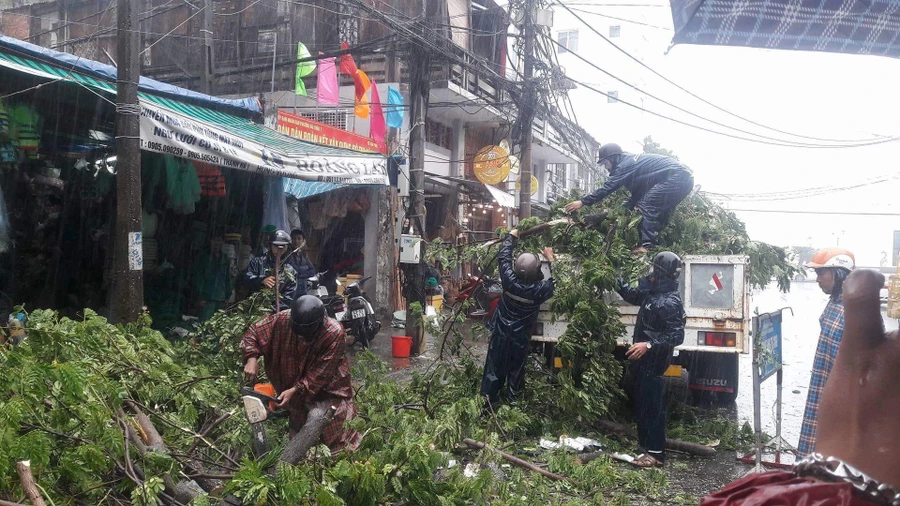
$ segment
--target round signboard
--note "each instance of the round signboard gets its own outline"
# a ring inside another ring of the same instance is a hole
[[[474,163],[473,170],[478,180],[486,184],[494,185],[501,182],[507,178],[510,168],[508,152],[497,146],[487,146],[478,151],[474,158]]]
[[[533,174],[531,177],[531,195],[536,195],[538,188],[538,180]],[[521,191],[521,178],[516,181],[515,188],[516,192]]]

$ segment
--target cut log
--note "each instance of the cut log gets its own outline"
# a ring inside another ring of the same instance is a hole
[[[3,500],[0,500],[0,506],[26,506],[26,505],[19,503],[12,502]]]
[[[164,441],[148,416],[134,403],[127,402],[128,407],[135,413],[135,418],[142,434],[146,435],[146,446],[141,445],[141,439],[126,421],[123,425],[126,431],[126,436],[131,440],[139,441],[135,446],[142,455],[149,451],[153,451],[164,454],[169,454]],[[201,479],[176,482],[169,476],[165,476],[164,481],[166,492],[180,502],[189,503],[205,490],[215,497],[220,495],[225,485],[219,480],[209,479]],[[184,468],[186,474],[196,474],[201,475],[205,473],[204,467],[198,462],[192,459],[182,460],[175,458]],[[119,410],[120,416],[125,414]],[[188,497],[189,493],[194,495]]]
[[[666,439],[665,449],[683,452],[698,456],[710,457],[716,455],[716,449],[696,443],[671,439]],[[621,424],[606,420],[601,420],[596,423],[597,428],[606,432],[625,436],[631,438],[637,438],[637,434],[631,429]]]
[[[604,455],[605,453],[601,451],[592,452],[581,454],[576,456],[576,459],[580,464],[584,465]]]
[[[540,474],[555,481],[571,481],[569,478],[556,474],[541,468],[534,464],[504,452],[491,448],[485,443],[466,438],[462,441],[470,447],[476,449],[488,449],[496,452],[506,460],[518,466]]]
[[[311,408],[308,413],[306,423],[290,441],[285,448],[281,456],[280,461],[292,464],[296,464],[307,455],[308,451],[317,443],[324,428],[333,419],[336,408],[328,403],[318,403]]]
[[[33,506],[46,506],[46,504],[41,496],[33,477],[31,470],[30,461],[25,460],[16,463],[16,467],[23,490],[26,496]]]

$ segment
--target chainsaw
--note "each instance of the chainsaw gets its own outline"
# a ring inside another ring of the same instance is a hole
[[[265,422],[269,419],[288,417],[289,413],[288,409],[277,409],[279,402],[273,385],[269,383],[255,383],[252,387],[246,386],[241,378],[240,389],[244,410],[251,427],[251,447],[255,456],[259,458],[270,451],[269,445],[265,428]]]

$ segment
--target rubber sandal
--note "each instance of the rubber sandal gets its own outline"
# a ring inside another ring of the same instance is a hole
[[[634,467],[642,468],[663,467],[663,463],[651,455],[647,454],[639,454],[631,463]]]

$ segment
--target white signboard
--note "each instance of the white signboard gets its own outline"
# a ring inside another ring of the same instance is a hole
[[[368,156],[304,154],[289,154],[271,149],[255,141],[229,133],[220,127],[145,101],[141,101],[140,143],[141,149],[207,163],[228,168],[256,172],[266,175],[345,184],[371,184],[388,185],[387,162],[384,156]]]
[[[142,245],[142,232],[128,232],[128,251],[129,269],[133,271],[143,270]]]

